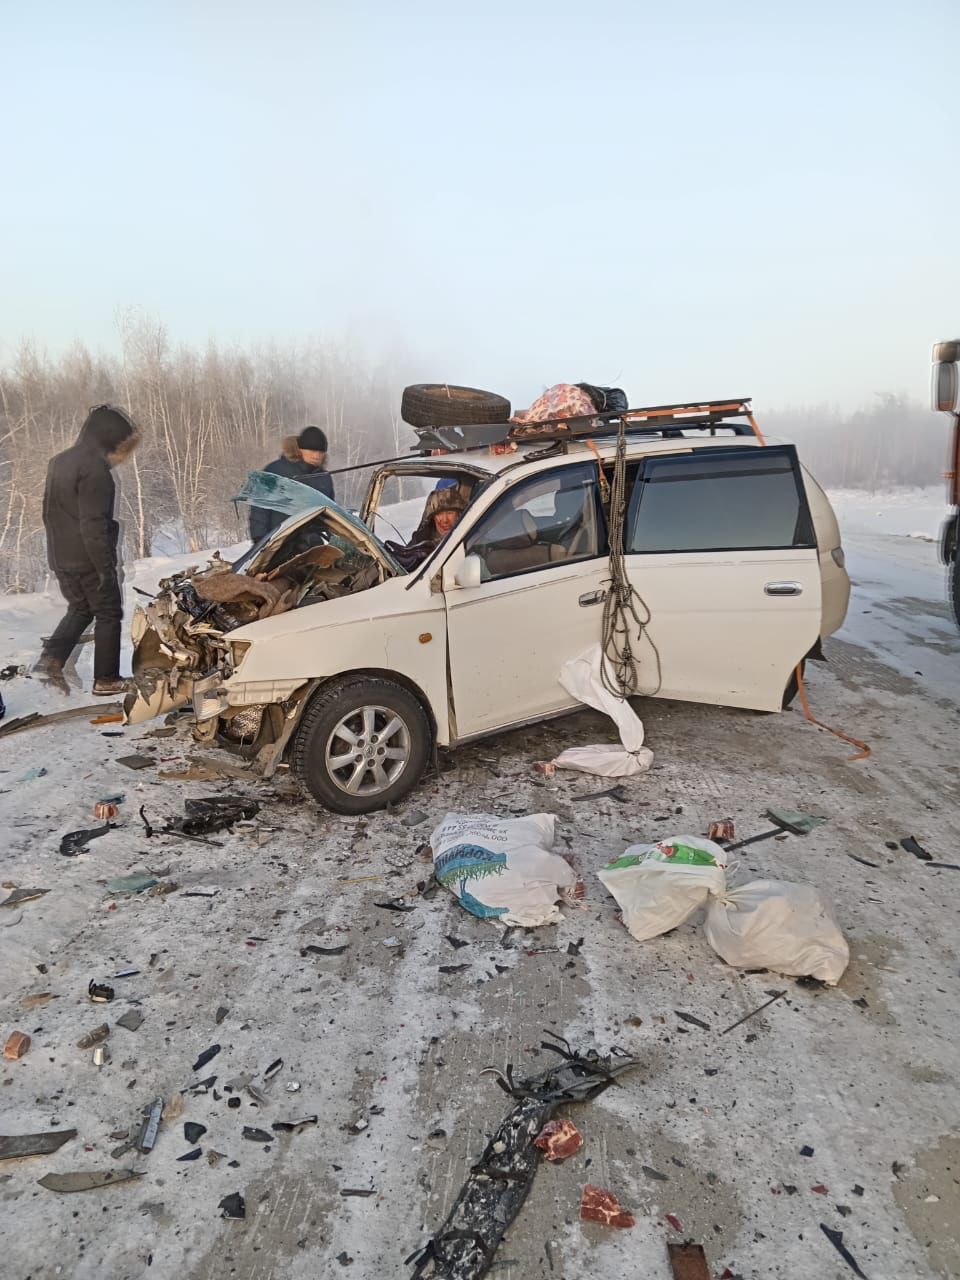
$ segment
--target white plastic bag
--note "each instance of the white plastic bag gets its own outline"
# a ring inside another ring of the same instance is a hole
[[[724,850],[714,842],[698,837],[682,835],[651,845],[635,845],[627,848],[624,854],[599,871],[599,878],[621,907],[624,924],[633,937],[641,941],[663,934],[683,923],[712,896],[724,893],[726,858]]]
[[[767,968],[790,976],[810,976],[834,985],[842,975],[849,961],[849,947],[834,918],[827,900],[811,885],[761,879],[727,891],[709,903],[704,932],[714,949],[728,964],[743,968]]]
[[[558,922],[562,917],[556,900],[575,892],[576,874],[563,857],[548,851],[554,840],[555,816],[545,813],[504,820],[483,814],[468,815],[449,813],[431,836],[436,878],[453,892],[467,910],[478,917],[499,920],[507,925],[532,926]]]
[[[598,745],[567,749],[554,760],[557,767],[574,769],[606,777],[624,777],[635,776],[649,769],[653,760],[653,752],[644,746],[644,726],[626,699],[617,697],[604,687],[601,676],[604,657],[599,643],[563,665],[559,674],[559,682],[566,691],[579,701],[610,716],[617,725],[622,745]]]

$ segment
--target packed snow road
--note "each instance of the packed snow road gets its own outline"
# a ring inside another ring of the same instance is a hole
[[[434,1232],[510,1102],[480,1070],[512,1063],[520,1075],[544,1070],[543,1030],[561,1033],[577,1048],[621,1046],[642,1064],[595,1101],[567,1109],[585,1140],[564,1164],[544,1165],[490,1272],[507,1280],[669,1278],[668,1240],[702,1242],[714,1277],[838,1280],[853,1273],[824,1226],[872,1280],[960,1275],[960,1077],[955,1042],[960,871],[929,866],[898,845],[912,834],[938,863],[960,864],[960,640],[949,622],[934,545],[914,539],[851,531],[846,539],[854,593],[848,625],[806,677],[815,715],[872,745],[871,759],[849,764],[850,747],[790,712],[777,717],[657,701],[638,704],[656,760],[651,773],[627,785],[628,800],[578,798],[607,784],[574,774],[543,780],[530,767],[564,747],[609,738],[611,725],[590,711],[449,755],[401,811],[357,821],[319,812],[283,778],[267,788],[244,781],[163,781],[192,752],[188,741],[77,721],[0,740],[3,892],[42,887],[46,895],[0,910],[0,1027],[32,1036],[30,1051],[0,1069],[3,1135],[77,1130],[57,1152],[0,1165],[0,1269],[7,1280],[167,1278],[262,1280],[408,1276],[404,1260]],[[707,945],[698,919],[642,945],[626,934],[594,872],[631,842],[705,830],[712,819],[733,817],[740,837],[764,830],[768,804],[825,815],[817,831],[744,849],[744,871],[814,884],[834,900],[852,962],[836,990],[815,990],[773,973],[742,973],[725,966]],[[417,849],[448,810],[556,814],[558,846],[588,885],[583,911],[565,909],[561,926],[507,932],[467,915],[446,890],[420,895],[431,866]],[[222,793],[254,794],[263,805],[257,819],[206,844],[144,834],[140,805],[155,826],[182,811],[184,797]],[[22,660],[55,607],[21,597],[0,611],[10,661]],[[119,826],[72,859],[58,852],[63,833],[94,826],[93,803],[122,790]],[[637,1224],[620,1232],[577,1220],[585,1183],[612,1191]],[[67,1195],[37,1184],[48,1173],[131,1169],[141,1176],[126,1183]],[[159,1097],[168,1105],[153,1151],[114,1153],[138,1136],[143,1110]],[[2,685],[11,716],[55,706],[20,678]],[[106,880],[147,871],[160,883],[142,893],[111,897]],[[103,1022],[110,1026],[103,1066],[76,1042]],[[246,1218],[223,1219],[220,1202],[239,1192]],[[728,1034],[719,1034],[782,989],[787,995]],[[116,989],[109,1005],[88,999],[91,978]],[[118,762],[137,751],[152,763],[136,773]],[[144,1017],[136,1031],[116,1024],[132,1008]],[[377,906],[404,895],[413,911]],[[294,1133],[271,1127],[314,1116]]]

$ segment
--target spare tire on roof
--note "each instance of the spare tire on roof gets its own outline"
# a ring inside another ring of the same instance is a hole
[[[403,392],[400,415],[404,421],[415,427],[501,423],[505,423],[510,419],[511,407],[509,400],[494,393],[479,389],[448,384],[415,384],[406,387]]]

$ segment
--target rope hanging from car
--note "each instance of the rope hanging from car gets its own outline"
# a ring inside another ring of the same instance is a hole
[[[610,583],[603,605],[601,680],[607,691],[621,699],[639,692],[638,661],[633,647],[645,638],[655,655],[657,671],[656,685],[649,695],[654,697],[661,689],[662,675],[660,654],[648,630],[652,614],[645,601],[629,580],[626,570],[624,544],[627,509],[626,474],[626,423],[621,419],[607,505]],[[598,471],[603,478],[598,458]],[[601,482],[601,491],[607,494]]]

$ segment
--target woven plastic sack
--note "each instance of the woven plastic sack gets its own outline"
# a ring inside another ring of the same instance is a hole
[[[726,883],[726,858],[724,850],[717,844],[699,837],[680,835],[653,845],[635,845],[627,848],[624,854],[599,871],[599,878],[621,907],[624,925],[637,940],[643,941],[667,932],[683,923],[713,895],[723,895]]]
[[[834,918],[829,904],[820,891],[811,885],[762,879],[729,890],[709,903],[704,927],[707,938],[714,950],[730,965],[746,969],[765,968],[791,976],[810,976],[834,985],[842,975],[849,961],[849,947]]]
[[[488,814],[448,814],[431,836],[435,877],[455,894],[464,908],[480,918],[500,920],[507,925],[529,927],[558,922],[562,918],[557,902],[562,896],[572,898],[576,888],[576,875],[564,858],[549,851],[554,839],[555,816],[546,813],[511,819],[500,819]]]
[[[553,763],[559,768],[567,768],[606,777],[626,777],[635,776],[649,769],[653,761],[653,752],[644,745],[644,726],[628,701],[613,694],[603,684],[601,670],[604,659],[601,646],[597,644],[563,665],[559,674],[559,682],[566,691],[579,701],[608,715],[616,723],[622,745],[602,744],[569,748],[556,757]]]

